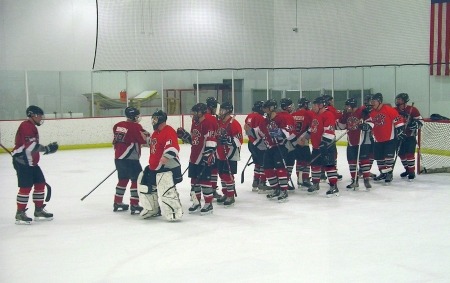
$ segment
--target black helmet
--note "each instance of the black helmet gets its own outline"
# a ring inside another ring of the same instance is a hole
[[[322,96],[324,100],[326,106],[330,105],[330,101],[334,100],[332,99],[334,98],[330,95],[325,94],[325,95]]]
[[[219,114],[221,119],[222,119],[227,115],[233,112],[233,105],[229,102],[224,102],[224,103],[220,105],[220,112]]]
[[[315,104],[321,104],[326,105],[326,101],[324,97],[322,96],[318,96],[320,97],[316,97],[313,101],[312,103]]]
[[[272,111],[276,109],[277,109],[278,104],[277,103],[274,99],[270,99],[266,101],[265,101],[263,105],[263,108],[268,108]]]
[[[44,114],[43,110],[39,107],[34,105],[30,105],[26,110],[26,113],[27,117],[31,117],[37,115],[44,115]]]
[[[137,122],[139,122],[140,118],[140,112],[137,108],[133,107],[127,107],[124,112],[125,112],[125,117],[130,120]]]
[[[298,101],[298,107],[301,108],[309,109],[309,107],[310,101],[306,98],[300,98]]]
[[[293,103],[291,98],[282,98],[280,101],[280,106],[282,110],[287,110],[291,107]]]
[[[406,104],[409,100],[409,95],[406,93],[401,93],[397,95],[396,98],[396,99],[400,99],[402,100],[404,101],[402,102]]]
[[[192,107],[191,112],[195,112],[196,113],[200,112],[201,114],[205,114],[207,111],[207,105],[203,103],[198,103],[196,104]]]
[[[152,121],[153,129],[156,130],[160,124],[161,124],[167,121],[167,115],[164,111],[160,110],[158,110],[154,112],[152,116]]]
[[[380,93],[375,93],[377,94],[373,94],[371,97],[371,100],[376,100],[380,103],[384,102],[383,101],[383,95]]]
[[[357,102],[355,98],[350,98],[346,100],[345,103],[346,106],[350,106],[352,108],[356,108],[357,106]]]
[[[214,97],[208,97],[206,100],[206,102],[207,108],[214,109],[218,108],[217,107],[218,102],[216,98]]]
[[[253,112],[256,112],[262,115],[263,113],[262,109],[264,104],[264,101],[256,101],[253,106],[252,109]]]

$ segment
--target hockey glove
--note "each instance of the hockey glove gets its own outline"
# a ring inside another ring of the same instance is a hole
[[[183,128],[179,127],[177,130],[177,137],[183,141],[185,143],[192,144],[192,138],[190,134]]]
[[[232,145],[232,138],[229,136],[222,136],[220,137],[219,138],[219,143],[222,145]]]
[[[420,121],[416,120],[412,120],[408,125],[408,128],[411,130],[417,130],[421,128],[422,127],[422,123]]]
[[[361,130],[366,132],[371,130],[371,126],[367,123],[361,123],[359,126],[359,127]]]
[[[269,135],[273,138],[277,138],[275,139],[282,138],[282,132],[280,128],[272,128],[274,129],[269,129]]]
[[[395,132],[398,140],[401,141],[407,136],[405,135],[403,127],[397,127],[396,129],[395,127]]]
[[[206,147],[203,153],[202,160],[202,161],[206,166],[210,166],[214,164],[215,163],[214,148]]]
[[[57,143],[58,142],[54,142],[52,143],[51,143],[44,147],[44,155],[55,153],[58,149],[59,147]]]

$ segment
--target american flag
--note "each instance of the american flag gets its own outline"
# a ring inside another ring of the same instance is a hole
[[[450,25],[450,0],[431,0],[430,27],[430,75],[435,75],[439,76],[443,75],[448,76],[450,75]]]

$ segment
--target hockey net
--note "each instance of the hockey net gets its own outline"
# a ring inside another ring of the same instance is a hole
[[[429,119],[424,119],[424,124],[418,134],[418,149],[417,170],[419,174],[424,173],[441,173],[446,172],[450,173],[450,143],[449,139],[450,127],[450,121],[445,120],[437,121]]]

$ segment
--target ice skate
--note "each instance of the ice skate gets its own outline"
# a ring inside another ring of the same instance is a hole
[[[221,195],[221,197],[217,199],[217,204],[224,204],[224,203],[227,198],[224,194],[222,197]]]
[[[142,207],[138,205],[131,205],[130,208],[131,215],[138,214],[143,210],[143,207]]]
[[[121,211],[127,211],[129,207],[129,205],[128,204],[120,203],[114,203],[113,206],[113,210],[114,212]]]
[[[306,190],[312,186],[312,183],[308,180],[304,180],[299,186],[299,188],[301,187],[305,188],[303,189]]]
[[[213,214],[213,207],[212,203],[205,203],[204,207],[200,209],[200,214],[203,215]]]
[[[254,179],[252,185],[252,192],[257,192],[258,190],[259,181],[258,179]]]
[[[359,186],[358,179],[351,179],[351,184],[350,184],[345,187],[349,190],[354,189],[352,190],[356,190],[354,191],[358,190]]]
[[[235,200],[234,196],[230,197],[226,197],[226,199],[223,203],[225,208],[226,207],[229,207],[234,206],[235,202]]]
[[[319,188],[319,183],[314,183],[308,188],[307,192],[311,194],[316,193],[319,191],[320,187]]]
[[[295,191],[295,187],[294,187],[290,185],[288,185],[288,190],[291,191]]]
[[[390,172],[388,172],[386,173],[385,182],[386,185],[390,185],[390,183],[391,183],[393,179],[393,174],[391,170]]]
[[[400,176],[401,178],[405,178],[408,177],[409,174],[407,170],[404,171],[406,172],[401,173]]]
[[[282,190],[284,191],[281,191],[280,197],[279,195],[277,199],[278,201],[279,202],[284,202],[288,201],[288,194],[287,190]]]
[[[32,218],[31,218],[26,215],[26,211],[27,209],[23,210],[19,210],[16,212],[16,216],[15,217],[16,221],[15,224],[20,225],[30,225],[32,221]]]
[[[222,195],[217,192],[217,189],[213,189],[213,197],[214,199],[218,199],[222,197]]]
[[[267,197],[269,199],[273,199],[279,197],[281,193],[281,190],[278,188],[277,188],[271,193],[267,194],[266,198]]]
[[[200,203],[196,204],[193,204],[188,210],[189,213],[192,214],[197,212],[200,211],[201,207]]]
[[[334,185],[330,185],[330,189],[326,192],[326,196],[328,197],[332,197],[333,195],[338,196],[339,196],[339,191],[336,184]]]
[[[378,181],[385,180],[386,178],[386,173],[381,173],[381,174],[373,178],[374,181]]]
[[[45,205],[43,205],[43,206],[39,208],[37,206],[35,209],[34,216],[34,220],[37,221],[48,221],[53,220],[53,214],[46,211],[45,209]]]
[[[414,180],[416,175],[415,176],[415,172],[412,172],[408,174],[408,181],[411,182]]]
[[[261,194],[265,194],[270,193],[273,189],[269,186],[265,185],[267,184],[261,183],[258,186],[258,193]]]
[[[364,181],[364,185],[367,191],[370,191],[370,187],[371,189],[372,187],[370,183],[370,179],[369,178],[365,178]]]

